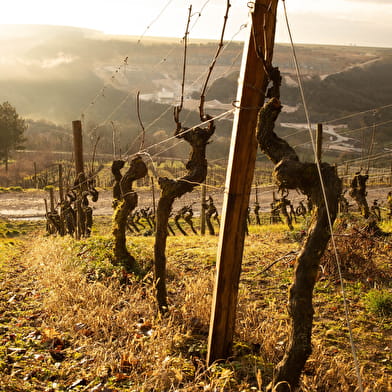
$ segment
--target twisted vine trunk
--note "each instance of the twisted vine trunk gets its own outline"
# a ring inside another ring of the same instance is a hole
[[[260,110],[257,127],[257,138],[261,149],[271,160],[275,165],[273,176],[281,189],[297,189],[310,198],[314,206],[313,211],[313,222],[308,230],[307,237],[301,251],[296,260],[294,275],[294,280],[289,293],[289,314],[291,318],[291,329],[287,351],[284,357],[276,369],[273,380],[267,389],[279,392],[286,392],[293,391],[299,384],[300,376],[306,362],[312,351],[311,340],[313,316],[314,312],[312,302],[313,291],[317,276],[321,258],[331,236],[329,223],[328,212],[333,225],[338,211],[338,203],[342,188],[341,181],[337,175],[336,168],[324,163],[320,165],[328,207],[327,211],[321,184],[318,169],[315,163],[302,163],[291,146],[273,132],[275,121],[281,110],[281,106],[278,98],[273,98]]]
[[[121,265],[128,271],[134,271],[137,267],[136,260],[129,252],[126,246],[126,232],[128,216],[137,205],[138,198],[137,193],[132,190],[132,182],[143,177],[147,174],[147,167],[141,158],[137,156],[133,158],[126,173],[122,177],[121,170],[126,162],[119,160],[112,163],[112,172],[115,178],[115,183],[113,189],[113,193],[114,199],[113,204],[115,208],[113,219],[112,233],[114,238],[114,244],[113,248],[114,258],[113,263],[117,265]]]
[[[176,136],[180,138],[184,138],[192,147],[190,158],[186,165],[188,172],[185,176],[177,180],[169,179],[165,177],[159,178],[158,182],[161,189],[161,194],[158,202],[157,211],[156,232],[154,248],[154,267],[157,303],[162,314],[168,310],[166,283],[166,247],[168,232],[168,223],[173,204],[176,198],[179,198],[186,193],[190,192],[200,183],[204,182],[207,174],[207,161],[205,157],[206,147],[210,138],[215,131],[215,127],[212,120],[206,128],[196,128],[189,131],[177,129]]]

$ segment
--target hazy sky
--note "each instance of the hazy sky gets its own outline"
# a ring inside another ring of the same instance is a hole
[[[184,35],[188,7],[192,3],[194,15],[191,23],[192,29],[190,37],[219,39],[227,0],[21,0],[2,1],[0,24],[46,24],[84,27],[102,31],[109,34],[120,34],[160,36],[180,37]],[[392,47],[392,0],[285,0],[294,39],[297,43],[310,43],[375,46]],[[248,10],[247,6],[248,0],[231,0],[231,6],[225,38],[230,39],[247,20]],[[282,0],[280,0],[276,42],[287,42],[288,36],[282,12]],[[245,38],[242,32],[236,39]],[[201,17],[196,17],[202,9]]]

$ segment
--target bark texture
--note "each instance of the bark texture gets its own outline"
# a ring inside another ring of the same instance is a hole
[[[300,162],[298,157],[293,148],[285,141],[276,135],[273,130],[275,121],[281,110],[281,106],[278,98],[273,98],[264,105],[259,114],[257,129],[257,137],[261,150],[276,164],[273,175],[280,189],[297,189],[310,198],[314,206],[313,210],[312,223],[308,230],[307,236],[301,251],[296,260],[294,275],[294,280],[289,293],[289,314],[291,318],[291,329],[287,351],[284,357],[277,367],[273,380],[267,389],[279,392],[294,391],[299,384],[300,376],[306,362],[312,351],[311,343],[312,325],[314,311],[312,303],[313,289],[316,281],[320,260],[331,236],[327,209],[325,204],[317,167],[315,163]],[[325,163],[321,163],[320,166],[332,225],[338,212],[338,203],[342,185],[335,168]]]
[[[132,190],[132,182],[143,177],[147,174],[147,168],[141,157],[137,157],[133,158],[127,171],[122,177],[121,172],[121,168],[123,168],[125,162],[121,161],[114,161],[112,165],[112,172],[115,178],[115,183],[113,189],[113,193],[114,199],[113,204],[115,208],[113,219],[112,233],[114,238],[114,244],[113,248],[114,258],[113,263],[117,265],[121,265],[128,271],[134,271],[137,267],[135,258],[129,252],[126,246],[126,232],[128,216],[137,205],[138,198],[136,192]]]
[[[196,128],[189,131],[185,129],[178,127],[175,134],[178,138],[183,138],[190,144],[192,148],[189,160],[186,165],[188,173],[182,178],[175,180],[164,177],[159,178],[158,182],[161,189],[161,192],[157,208],[156,234],[154,248],[154,266],[157,301],[160,310],[163,314],[168,308],[167,300],[166,279],[166,245],[168,233],[168,223],[174,201],[186,193],[191,192],[194,187],[205,180],[207,173],[207,161],[205,157],[206,147],[210,138],[215,131],[215,127],[212,120],[206,128]]]
[[[349,194],[356,202],[358,206],[359,210],[366,220],[370,215],[370,211],[366,197],[367,195],[366,187],[366,183],[369,177],[368,175],[361,175],[360,172],[357,172],[351,182],[350,187]]]

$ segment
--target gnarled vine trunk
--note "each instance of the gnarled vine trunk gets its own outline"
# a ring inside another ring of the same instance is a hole
[[[176,136],[180,138],[184,138],[192,147],[190,158],[186,165],[188,171],[187,175],[177,180],[169,179],[165,177],[159,178],[158,182],[161,189],[161,194],[158,203],[157,210],[156,233],[154,248],[154,259],[156,292],[157,300],[160,311],[164,313],[167,309],[166,270],[166,245],[168,233],[168,223],[174,201],[186,193],[191,192],[194,187],[205,180],[207,173],[207,161],[205,157],[206,147],[210,138],[215,131],[215,127],[212,120],[206,129],[198,127],[189,131],[177,128],[176,132]]]
[[[115,178],[115,183],[113,189],[115,212],[114,210],[112,232],[114,239],[114,244],[113,248],[114,258],[113,263],[117,265],[121,265],[128,271],[132,271],[136,269],[136,260],[129,252],[126,246],[126,232],[128,216],[137,205],[138,198],[136,192],[132,190],[132,182],[145,176],[148,171],[146,166],[141,157],[137,156],[130,161],[130,166],[123,177],[121,171],[125,162],[120,160],[114,161],[112,165],[112,172]]]
[[[288,143],[276,135],[273,130],[275,121],[281,110],[281,104],[277,98],[273,98],[264,105],[259,114],[257,129],[257,138],[261,149],[272,161],[276,165],[274,169],[274,177],[281,189],[297,189],[310,198],[313,204],[313,222],[308,230],[307,237],[301,251],[296,260],[294,275],[294,280],[289,293],[289,314],[291,318],[291,329],[287,351],[283,359],[278,365],[269,389],[279,392],[285,392],[292,391],[298,386],[301,373],[308,358],[312,351],[311,344],[312,324],[314,311],[312,304],[313,289],[317,278],[320,260],[331,236],[329,221],[333,224],[338,211],[338,203],[342,188],[341,183],[335,168],[325,163],[321,163],[320,166],[328,207],[327,211],[318,170],[316,163],[302,163],[293,149]]]

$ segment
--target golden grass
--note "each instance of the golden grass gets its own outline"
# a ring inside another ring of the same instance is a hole
[[[153,257],[153,237],[131,237],[128,245],[131,252],[147,272],[143,279],[129,274],[125,285],[121,270],[111,266],[107,255],[110,249],[108,236],[82,241],[78,244],[71,238],[44,237],[39,236],[30,244],[24,258],[25,264],[43,294],[44,315],[39,329],[60,338],[68,343],[62,350],[66,357],[58,366],[55,378],[60,391],[79,378],[86,379],[88,392],[101,384],[116,391],[262,391],[271,379],[274,367],[282,357],[286,348],[289,332],[289,320],[286,308],[288,290],[293,270],[292,258],[283,259],[265,272],[261,272],[279,257],[299,249],[299,244],[292,239],[283,226],[278,230],[277,225],[272,229],[251,227],[251,235],[247,237],[240,288],[233,356],[230,361],[207,368],[204,361],[206,352],[212,294],[214,279],[217,237],[205,236],[169,237],[167,249],[168,265],[168,288],[170,311],[168,317],[161,317],[157,311],[152,283],[151,261]],[[301,385],[302,391],[348,392],[358,390],[343,314],[340,289],[326,277],[317,284],[315,295],[314,351],[307,363]],[[365,340],[357,342],[364,384],[368,392],[386,392],[390,387],[388,375],[391,370],[390,351],[385,349],[390,326],[387,321],[364,314],[360,291],[354,287],[349,292],[355,333]],[[91,270],[98,267],[107,273],[93,275]]]

